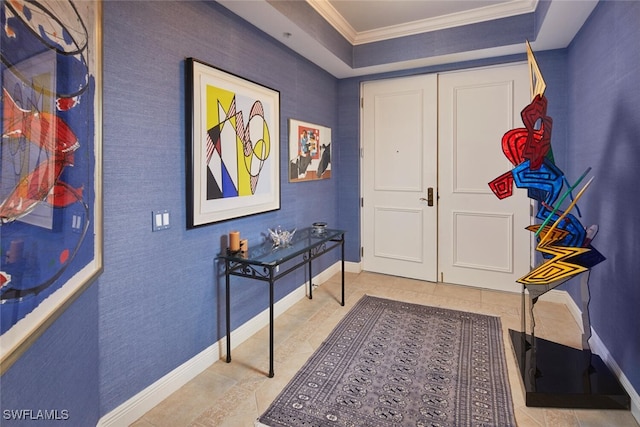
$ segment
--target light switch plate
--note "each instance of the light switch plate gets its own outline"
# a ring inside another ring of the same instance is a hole
[[[170,215],[169,211],[165,209],[166,210],[162,210],[152,211],[152,231],[158,231],[168,229],[170,228]]]

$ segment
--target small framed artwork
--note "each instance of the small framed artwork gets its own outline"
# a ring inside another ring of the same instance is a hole
[[[187,142],[187,227],[192,228],[231,219],[280,209],[280,177],[279,144],[280,96],[279,92],[216,68],[192,58],[186,58],[186,94]]]
[[[289,182],[296,182],[326,179],[331,178],[331,129],[320,125],[300,121],[293,119],[289,119]]]

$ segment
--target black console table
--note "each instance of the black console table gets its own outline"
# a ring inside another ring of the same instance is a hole
[[[274,321],[274,284],[277,280],[302,266],[308,266],[309,282],[309,289],[308,298],[312,299],[313,293],[312,276],[312,260],[324,254],[337,247],[341,247],[341,272],[342,278],[341,303],[344,307],[344,231],[340,230],[324,229],[319,231],[310,227],[301,230],[297,230],[290,244],[286,246],[274,246],[271,241],[267,241],[260,245],[251,248],[246,252],[228,252],[218,257],[224,260],[225,264],[226,296],[226,331],[227,363],[231,362],[231,348],[230,337],[231,333],[230,314],[230,276],[239,276],[264,281],[269,283],[269,377],[274,377],[273,355],[274,341],[273,325]],[[280,266],[286,267],[286,270],[280,271]]]

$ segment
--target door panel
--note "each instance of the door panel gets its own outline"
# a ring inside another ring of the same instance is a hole
[[[420,136],[422,127],[422,94],[418,90],[407,93],[378,94],[374,99],[374,120],[373,124],[375,131],[373,144],[374,176],[375,191],[421,191],[423,187],[422,177],[423,159],[423,149]]]
[[[489,213],[453,211],[452,215],[453,219],[452,224],[454,249],[452,262],[455,267],[461,267],[503,272],[511,272],[513,268],[512,257],[513,247],[512,243],[513,215]],[[472,240],[468,236],[473,236]]]
[[[364,270],[433,281],[437,280],[437,209],[426,202],[429,187],[436,187],[437,147],[437,76],[431,75],[364,83],[363,88],[362,133],[363,137],[363,266]]]
[[[414,238],[424,233],[422,209],[408,209],[388,208],[380,206],[375,207],[374,220],[374,256],[377,258],[384,258],[421,263],[423,260],[423,252],[420,239]],[[397,227],[392,224],[403,224],[403,227]]]
[[[530,261],[530,232],[524,229],[530,223],[529,200],[525,191],[515,191],[513,197],[498,200],[487,185],[490,181],[513,167],[501,151],[501,139],[505,132],[521,125],[520,112],[528,103],[528,72],[525,64],[519,64],[446,74],[440,75],[439,118],[439,195],[439,268],[442,280],[446,282],[517,292],[521,287],[514,281],[528,272]]]

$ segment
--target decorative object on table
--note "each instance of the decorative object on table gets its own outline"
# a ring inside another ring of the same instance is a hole
[[[331,128],[326,127],[293,119],[289,119],[289,182],[298,182],[314,180],[327,179],[331,177]]]
[[[296,231],[295,227],[292,231],[284,230],[279,226],[274,230],[268,229],[269,234],[275,247],[288,247],[290,244]]]
[[[240,232],[238,231],[233,231],[229,233],[229,249],[232,253],[239,252],[240,250]]]
[[[588,341],[591,333],[588,309],[590,295],[588,284],[590,269],[606,259],[591,243],[598,229],[597,224],[585,228],[577,217],[581,216],[577,203],[592,182],[593,177],[574,195],[574,191],[591,170],[590,166],[572,185],[555,162],[551,145],[552,118],[546,114],[548,101],[544,94],[546,85],[532,50],[527,41],[527,51],[531,80],[531,103],[522,110],[521,115],[525,127],[510,130],[502,137],[502,151],[514,168],[491,181],[488,185],[498,198],[503,199],[512,195],[514,186],[527,189],[529,197],[537,202],[538,210],[536,216],[542,223],[526,227],[538,237],[536,249],[542,255],[543,263],[516,281],[522,284],[521,331],[509,330],[525,387],[525,402],[530,406],[621,409],[630,406],[629,397],[598,356],[592,354]],[[562,284],[581,273],[581,283],[583,324],[582,350],[577,350],[536,338],[534,306],[540,296]],[[531,321],[530,331],[526,331],[526,297],[530,298],[529,309]],[[571,200],[567,207],[562,206],[567,198]],[[577,216],[571,213],[575,207]],[[565,183],[568,188],[563,191]]]
[[[318,236],[322,236],[326,233],[326,229],[327,223],[325,222],[314,222],[312,225],[312,234]]]
[[[185,62],[186,73],[187,119],[190,123],[187,127],[187,227],[191,228],[229,219],[280,209],[280,159],[279,148],[280,134],[279,125],[280,95],[277,91],[217,69],[195,59],[189,58]]]
[[[452,426],[479,425],[507,427],[516,425],[507,370],[500,318],[496,317],[396,301],[365,295],[344,317],[259,419],[260,425],[273,427],[286,426]]]
[[[0,218],[1,226],[0,271],[0,373],[4,373],[41,334],[102,271],[102,125],[101,2],[65,2],[44,0],[38,2],[16,1],[2,2],[0,14],[3,31],[0,37],[3,117],[0,163]]]

